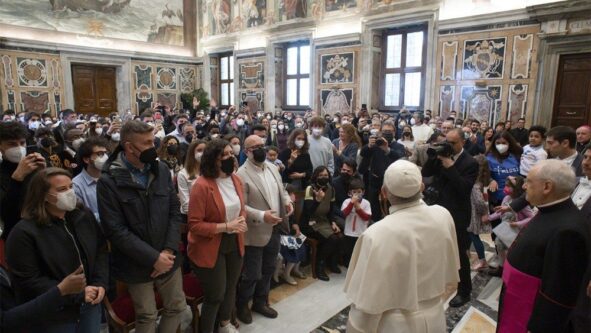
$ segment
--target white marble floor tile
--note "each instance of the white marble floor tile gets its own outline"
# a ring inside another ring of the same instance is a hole
[[[330,274],[330,282],[316,281],[307,287],[273,305],[273,308],[278,311],[279,315],[277,319],[269,319],[253,312],[253,322],[248,325],[240,323],[240,333],[247,333],[273,332],[290,333],[301,333],[310,332],[332,317],[351,303],[345,297],[343,290],[346,272],[339,274]]]

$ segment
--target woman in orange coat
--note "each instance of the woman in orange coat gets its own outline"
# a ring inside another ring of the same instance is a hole
[[[227,333],[239,332],[230,322],[231,313],[235,302],[236,286],[240,273],[244,251],[244,244],[243,233],[247,230],[246,217],[242,188],[242,183],[239,177],[234,174],[234,159],[231,145],[225,140],[215,139],[207,143],[201,161],[201,175],[195,183],[190,193],[188,217],[188,254],[193,266],[193,271],[200,280],[204,291],[204,300],[200,325],[200,331],[206,333],[213,332],[216,316],[220,319],[220,327],[218,332]]]

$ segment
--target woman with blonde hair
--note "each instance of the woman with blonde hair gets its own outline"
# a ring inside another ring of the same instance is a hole
[[[334,162],[335,166],[334,169],[334,175],[337,176],[340,174],[340,170],[344,159],[351,159],[356,160],[358,151],[362,146],[360,138],[354,126],[350,124],[343,124],[339,129],[339,137],[332,141],[333,147]]]

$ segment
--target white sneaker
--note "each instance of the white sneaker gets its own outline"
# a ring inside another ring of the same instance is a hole
[[[229,323],[225,326],[220,326],[218,330],[218,333],[239,333],[239,331],[233,324]]]

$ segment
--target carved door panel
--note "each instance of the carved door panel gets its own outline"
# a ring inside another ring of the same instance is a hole
[[[72,76],[74,91],[75,107],[75,111],[81,113],[95,113],[106,117],[109,113],[117,111],[116,86],[116,67],[78,65],[72,65]]]
[[[575,128],[582,125],[591,123],[591,53],[583,54],[565,55],[560,57],[559,69],[555,93],[554,109],[553,113],[552,126],[563,125],[570,126]]]

